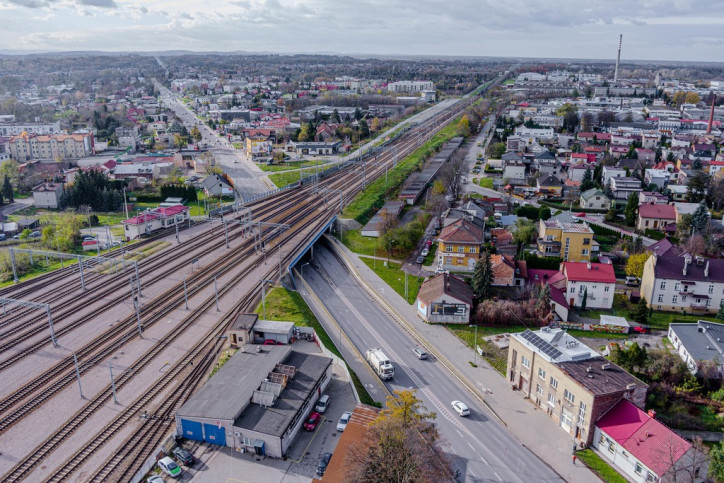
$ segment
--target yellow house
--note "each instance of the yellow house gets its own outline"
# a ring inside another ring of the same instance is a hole
[[[484,240],[484,233],[482,228],[463,219],[460,219],[443,228],[439,236],[438,251],[438,267],[440,270],[461,271],[473,272],[476,261],[480,258],[480,252],[481,246]]]
[[[262,156],[269,155],[271,152],[271,141],[268,140],[266,136],[260,135],[253,135],[247,137],[245,147],[246,155],[251,158],[256,158]]]
[[[591,256],[591,250],[595,243],[593,239],[593,230],[585,223],[568,223],[557,220],[540,220],[539,225],[539,237],[537,241],[539,255],[545,256],[563,258],[564,261],[577,262],[590,262]]]

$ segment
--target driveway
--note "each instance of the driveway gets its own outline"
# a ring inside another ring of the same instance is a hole
[[[31,197],[19,199],[15,199],[14,203],[4,206],[0,209],[0,213],[7,215],[11,214],[34,205],[35,202],[32,196]]]

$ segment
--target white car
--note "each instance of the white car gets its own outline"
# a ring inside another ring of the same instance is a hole
[[[429,254],[429,250],[428,248],[424,248],[421,253],[421,256],[425,257]]]
[[[166,474],[174,478],[178,478],[181,476],[182,470],[178,464],[170,457],[166,456],[159,460],[157,463],[160,469]]]
[[[351,417],[351,412],[347,411],[345,411],[342,415],[337,425],[337,431],[344,431]]]
[[[469,409],[463,402],[457,400],[453,401],[452,401],[451,405],[454,410],[461,416],[468,416],[470,413]]]
[[[164,479],[157,475],[152,475],[154,476],[150,476],[146,481],[146,483],[165,483],[165,481]]]

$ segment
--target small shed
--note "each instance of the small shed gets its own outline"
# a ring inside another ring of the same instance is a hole
[[[631,326],[629,322],[623,317],[608,315],[600,315],[600,326],[610,327],[611,329],[618,328],[622,332],[627,333]]]
[[[39,218],[21,217],[17,222],[18,229],[21,233],[25,229],[30,229],[32,230],[37,228],[40,226],[40,222]]]
[[[239,313],[236,317],[227,331],[227,342],[229,347],[234,348],[238,348],[244,344],[251,343],[253,339],[252,335],[252,331],[258,319],[258,315],[251,313]]]
[[[253,325],[253,341],[256,343],[262,343],[267,340],[273,340],[278,343],[289,344],[293,336],[294,328],[294,322],[259,320]]]

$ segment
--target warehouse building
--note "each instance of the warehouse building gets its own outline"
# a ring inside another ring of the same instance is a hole
[[[252,452],[258,455],[281,458],[301,428],[306,416],[314,406],[331,379],[331,358],[299,352],[288,346],[246,346],[227,361],[225,365],[195,394],[176,413],[176,433],[188,439],[234,448],[237,452]]]

